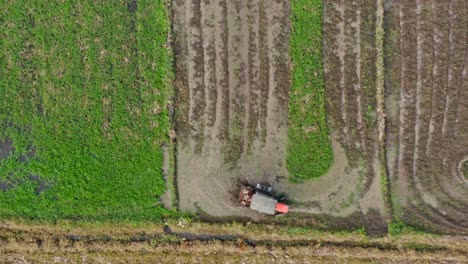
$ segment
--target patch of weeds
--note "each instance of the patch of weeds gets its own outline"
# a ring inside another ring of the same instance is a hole
[[[468,180],[468,162],[464,162],[462,170],[463,177],[467,180]]]
[[[326,118],[324,92],[322,60],[322,0],[292,0],[291,5],[291,40],[290,53],[293,65],[292,74],[292,84],[290,96],[288,113],[289,117],[287,165],[291,182],[299,183],[325,174],[331,166],[333,161],[333,156]]]
[[[396,220],[396,221],[391,222],[388,227],[389,234],[393,236],[396,236],[411,233],[417,233],[421,232],[417,229],[404,223],[404,222],[400,220]]]

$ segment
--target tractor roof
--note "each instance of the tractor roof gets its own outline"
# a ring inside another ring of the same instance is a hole
[[[252,197],[252,202],[251,200],[250,208],[258,211],[262,213],[273,215],[275,214],[275,210],[277,202],[275,199],[269,196],[263,194],[257,193],[255,193]]]

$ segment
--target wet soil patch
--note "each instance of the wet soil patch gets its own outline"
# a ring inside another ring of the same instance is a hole
[[[137,11],[138,7],[138,5],[137,0],[132,0],[127,3],[127,8],[130,13],[135,13]]]
[[[4,192],[6,192],[18,185],[19,183],[18,181],[8,180],[0,180],[0,190]]]
[[[28,180],[37,184],[36,188],[35,189],[35,194],[38,195],[46,191],[52,187],[53,187],[54,183],[53,181],[46,180],[41,178],[40,176],[31,174],[31,175],[28,176]]]
[[[26,153],[26,154],[20,156],[19,159],[20,162],[24,162],[23,163],[28,161],[35,157],[36,153],[36,148],[32,146],[31,145]]]
[[[0,141],[0,160],[8,158],[15,150],[14,146],[13,145],[13,140],[7,137],[5,139],[1,140]]]
[[[364,213],[364,224],[365,230],[367,235],[373,237],[383,236],[387,234],[388,232],[388,225],[387,225],[385,217],[377,210],[373,209],[369,210],[365,215]]]

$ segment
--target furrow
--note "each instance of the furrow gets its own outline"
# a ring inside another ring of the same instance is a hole
[[[360,130],[358,122],[359,107],[357,103],[357,97],[356,90],[359,84],[359,75],[356,68],[356,63],[358,63],[359,55],[358,40],[359,39],[358,24],[359,19],[358,6],[355,0],[350,3],[347,3],[345,10],[345,19],[344,32],[345,48],[344,64],[345,70],[344,74],[345,100],[344,110],[348,114],[346,123],[348,126],[348,130],[345,137],[348,139],[345,144],[348,152],[347,153],[350,159],[351,167],[355,165],[361,155],[356,153],[362,153],[362,142],[360,139]]]
[[[345,9],[346,9],[345,0],[341,0],[339,7],[338,6],[340,13],[339,17],[343,18],[342,22],[337,25],[339,31],[338,40],[337,38],[338,46],[338,54],[340,65],[339,69],[340,75],[339,86],[341,93],[341,111],[342,116],[341,117],[343,125],[343,136],[348,142],[349,138],[348,132],[349,134],[347,111],[346,107],[347,103],[347,88],[345,84],[345,57],[346,53],[344,43],[345,45],[345,22],[346,24]]]
[[[400,3],[400,44],[401,68],[400,72],[401,76],[400,91],[400,105],[399,128],[399,132],[398,174],[408,180],[413,175],[412,171],[413,167],[408,165],[413,163],[414,139],[415,107],[414,107],[416,83],[414,65],[417,65],[416,52],[416,48],[411,44],[416,43],[416,23],[414,14],[416,8],[415,3],[404,1]]]
[[[214,18],[217,14],[214,7],[216,1],[210,0],[203,0],[201,3],[201,15],[202,19],[201,24],[201,30],[203,42],[204,62],[204,90],[206,106],[204,117],[206,124],[205,133],[208,137],[211,133],[207,130],[214,126],[216,119],[217,92],[216,87],[217,83],[216,74],[217,69],[216,66],[215,33],[215,20]]]
[[[188,52],[188,73],[189,79],[190,101],[189,119],[190,123],[192,139],[195,141],[195,153],[201,153],[204,143],[204,120],[206,103],[205,99],[204,76],[205,75],[204,68],[203,36],[201,30],[201,0],[190,0],[186,5],[186,16],[188,28],[188,43],[189,47]]]
[[[463,49],[464,55],[463,54],[464,61],[463,59],[462,74],[461,79],[458,87],[457,88],[456,105],[455,129],[456,133],[462,133],[468,130],[460,129],[460,121],[464,119],[466,123],[467,117],[463,118],[466,114],[468,99],[468,93],[466,93],[467,81],[467,74],[468,68],[467,61],[468,55],[467,48],[466,43]],[[468,42],[468,32],[466,29],[468,26],[468,16],[464,15],[460,19],[461,26],[465,28],[464,33],[463,40],[464,38],[463,44]],[[466,13],[468,9],[468,4],[465,0],[461,8],[460,9]]]
[[[344,136],[344,131],[342,130],[345,126],[346,113],[343,113],[344,107],[343,101],[344,85],[344,52],[343,48],[344,22],[342,14],[344,14],[344,4],[340,2],[324,2],[324,45],[329,48],[324,49],[324,76],[326,98],[326,104],[328,116],[331,124],[341,138]],[[334,98],[338,98],[338,100],[334,100]]]
[[[442,130],[445,137],[450,138],[454,137],[456,117],[457,115],[457,105],[459,89],[463,89],[461,87],[462,82],[466,48],[466,27],[464,19],[466,12],[465,6],[464,5],[465,1],[457,0],[450,1],[449,10],[449,25],[450,29],[449,38],[449,51],[450,61],[448,69],[448,81],[446,98],[445,102],[444,119]]]
[[[369,34],[369,32],[375,32],[377,25],[377,1],[370,3],[365,0],[358,0],[359,5],[356,11],[358,17],[357,24],[357,44],[356,51],[358,59],[356,67],[358,78],[358,82],[356,86],[357,121],[362,153],[362,158],[366,160],[366,167],[367,171],[363,187],[362,195],[365,195],[371,186],[375,176],[375,158],[378,153],[378,144],[379,136],[377,111],[377,96],[378,96],[376,79],[377,77],[377,66],[376,68],[377,59],[376,38],[374,34]]]
[[[173,2],[172,8],[174,43],[175,66],[176,76],[174,83],[176,97],[175,99],[175,103],[177,107],[176,124],[176,129],[178,141],[181,144],[186,144],[190,135],[189,116],[189,108],[190,92],[188,87],[187,50],[187,38],[185,14],[186,12],[184,0],[177,0]]]
[[[276,111],[277,119],[275,127],[283,127],[287,126],[288,113],[289,93],[291,82],[289,56],[289,38],[290,18],[289,20],[290,7],[288,1],[282,0],[275,5],[276,9],[274,12],[276,15],[273,19],[274,23],[272,27],[273,31],[273,45],[275,54],[273,56],[273,85],[274,83],[273,95],[276,100]]]
[[[433,86],[431,116],[429,127],[429,136],[426,148],[427,155],[431,153],[434,142],[435,139],[437,141],[441,138],[434,137],[434,134],[442,131],[443,118],[447,91],[448,53],[448,20],[447,16],[448,12],[448,2],[442,1],[433,1],[432,4],[434,29],[433,33],[434,53],[433,76]]]
[[[416,28],[417,34],[416,40],[417,60],[416,66],[417,70],[416,93],[416,109],[415,134],[414,152],[413,161],[413,178],[415,178],[417,174],[418,170],[417,164],[419,160],[419,145],[420,137],[421,109],[422,89],[423,73],[422,75],[423,59],[423,51],[422,45],[423,39],[422,32],[423,28],[422,21],[422,0],[416,0],[416,8],[417,24]]]
[[[270,82],[269,84],[270,74],[269,68],[270,60],[269,52],[271,46],[269,45],[268,38],[269,38],[268,27],[269,21],[267,15],[269,5],[267,4],[266,0],[260,0],[259,5],[259,55],[260,59],[259,78],[259,84],[261,89],[260,94],[260,139],[263,144],[267,143],[266,142],[267,130],[267,112],[268,96],[270,88]]]
[[[363,122],[362,103],[363,97],[362,99],[361,84],[361,64],[365,64],[367,61],[362,61],[361,44],[361,4],[356,5],[356,21],[355,28],[356,36],[355,34],[356,43],[354,52],[356,55],[356,59],[355,64],[353,68],[355,69],[357,78],[356,82],[353,86],[355,93],[355,97],[357,109],[356,114],[357,129],[360,137],[361,148],[364,154],[367,152],[366,139],[365,133],[366,127]]]
[[[247,47],[248,38],[246,32],[247,26],[244,20],[246,16],[246,2],[239,0],[228,1],[228,29],[230,32],[228,42],[229,58],[229,78],[230,106],[229,110],[230,120],[229,127],[230,141],[226,155],[226,159],[229,163],[236,162],[241,156],[244,150],[244,123],[246,112],[246,103],[247,77],[246,73],[247,61],[247,53],[244,52]]]
[[[229,37],[227,15],[227,5],[226,0],[220,0],[215,8],[216,8],[215,15],[215,31],[214,35],[215,39],[215,63],[217,71],[216,72],[216,110],[215,125],[217,138],[224,142],[228,141],[229,135],[229,119],[230,121],[229,110],[230,102],[229,85],[230,73],[228,59],[229,55],[228,44]]]
[[[426,0],[420,0],[417,4],[417,38],[416,42],[417,52],[417,59],[416,70],[417,74],[416,89],[416,107],[415,140],[415,144],[413,166],[413,174],[417,176],[420,165],[420,160],[425,160],[426,154],[426,146],[428,139],[428,133],[425,133],[423,128],[427,128],[429,125],[432,96],[432,82],[433,54],[432,23],[427,22],[432,19],[432,12],[431,7]]]
[[[248,2],[247,6],[248,10],[249,39],[248,48],[248,82],[250,87],[246,123],[247,142],[246,150],[250,151],[253,143],[259,136],[259,130],[260,126],[259,122],[260,112],[260,108],[261,88],[259,84],[260,82],[260,68],[259,37],[259,3],[257,0],[253,0]]]

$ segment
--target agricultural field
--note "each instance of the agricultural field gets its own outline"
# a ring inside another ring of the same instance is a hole
[[[387,71],[386,78],[387,134],[387,163],[392,189],[395,216],[407,223],[426,230],[457,234],[468,232],[468,202],[466,172],[466,165],[468,158],[468,128],[467,45],[467,8],[466,1],[421,1],[395,3],[389,0],[385,26],[388,33],[386,56]]]
[[[438,1],[352,0],[120,0],[111,5],[103,1],[5,1],[0,11],[0,219],[129,223],[145,226],[148,222],[175,221],[188,215],[202,228],[148,234],[142,231],[106,235],[93,227],[77,240],[54,229],[49,237],[37,236],[35,227],[0,226],[0,242],[19,255],[25,253],[13,247],[34,241],[40,249],[46,240],[49,253],[64,245],[79,246],[93,254],[100,248],[110,257],[120,258],[121,247],[132,243],[132,250],[152,252],[161,245],[167,251],[179,249],[182,255],[191,255],[181,240],[194,238],[198,255],[223,248],[239,262],[238,250],[251,246],[252,240],[246,230],[252,221],[262,228],[258,240],[260,253],[269,257],[268,244],[278,249],[285,243],[295,250],[281,249],[283,253],[300,258],[304,245],[321,247],[322,240],[306,240],[325,230],[346,230],[341,235],[363,236],[362,242],[336,236],[334,241],[323,240],[331,248],[308,253],[328,257],[327,250],[337,250],[353,256],[368,249],[384,260],[399,261],[401,251],[413,257],[422,249],[436,262],[443,253],[447,260],[460,259],[466,252],[466,237],[453,238],[457,245],[450,246],[451,237],[430,237],[425,245],[407,238],[402,250],[398,241],[366,241],[367,237],[411,232],[421,237],[426,232],[468,236],[468,91],[466,82],[467,2],[462,0]],[[273,188],[275,198],[290,205],[289,214],[271,217],[238,205],[240,184],[269,183]],[[194,232],[213,231],[196,220],[224,223],[210,226],[227,235],[238,230],[242,235],[224,236],[210,250],[211,236],[197,236]],[[374,260],[371,253],[355,261]],[[67,250],[64,257],[78,257]],[[225,227],[237,221],[231,229]]]
[[[166,105],[170,94],[171,63],[170,52],[166,45],[170,26],[163,1],[119,1],[110,6],[103,1],[2,1],[0,13],[0,218],[16,217],[52,220],[59,218],[120,220],[127,219],[158,219],[171,213],[162,207],[159,200],[165,191],[163,172],[163,148],[168,149],[170,124]]]
[[[467,154],[466,111],[466,18],[466,3],[459,1],[438,2],[422,1],[410,2],[357,0],[353,1],[200,1],[173,1],[173,11],[175,68],[177,152],[177,184],[180,209],[199,213],[208,219],[242,219],[246,217],[259,221],[303,224],[324,227],[365,227],[368,233],[385,233],[390,222],[415,226],[424,230],[450,233],[467,232],[466,181]],[[291,205],[291,213],[281,218],[267,219],[235,204],[236,188],[242,181],[270,183],[279,196]]]
[[[261,220],[261,215],[255,215],[248,209],[238,207],[233,192],[240,181],[257,182],[269,182],[278,193],[283,193],[292,207],[291,220],[336,217],[337,225],[345,226],[351,222],[358,226],[367,225],[376,232],[386,232],[386,214],[382,184],[378,125],[376,75],[377,50],[375,41],[377,1],[348,2],[316,1],[196,1],[174,1],[173,15],[176,70],[177,142],[177,179],[180,209],[203,212],[212,216],[248,216]],[[322,53],[322,38],[326,50]],[[324,32],[322,37],[322,11]]]

